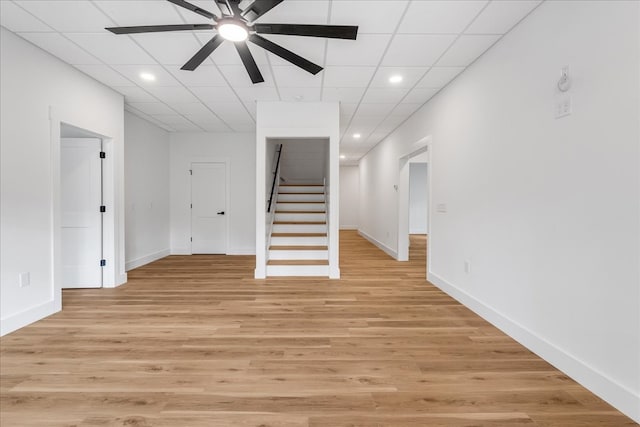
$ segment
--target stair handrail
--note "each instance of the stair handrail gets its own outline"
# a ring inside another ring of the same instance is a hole
[[[279,144],[277,155],[276,164],[275,169],[273,173],[273,180],[271,189],[270,196],[268,203],[267,212],[271,212],[271,208],[278,178],[280,165],[280,161],[282,153],[283,148],[283,144]]]

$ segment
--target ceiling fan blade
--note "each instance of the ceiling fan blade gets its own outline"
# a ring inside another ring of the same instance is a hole
[[[208,42],[186,63],[180,68],[183,70],[187,70],[192,71],[196,69],[224,40],[220,35],[216,35]]]
[[[254,28],[257,33],[291,35],[330,38],[355,40],[357,36],[358,26],[323,25],[280,24],[271,24],[255,23]]]
[[[228,16],[233,16],[237,13],[240,13],[239,4],[239,0],[215,0],[215,1],[223,15]]]
[[[250,36],[249,40],[255,44],[269,51],[295,65],[314,75],[318,74],[323,68],[292,52],[275,43],[256,34]]]
[[[234,43],[242,61],[253,83],[259,83],[264,82],[264,79],[246,42],[237,42]]]
[[[180,7],[184,8],[207,18],[215,20],[217,19],[216,15],[184,0],[166,0]]]
[[[202,30],[213,29],[215,25],[207,24],[183,24],[179,25],[168,25],[146,26],[117,27],[110,27],[105,29],[115,34],[130,34],[141,33],[164,32],[174,31],[195,30]]]
[[[283,0],[256,0],[246,8],[242,13],[243,17],[250,21],[254,21],[269,11],[276,6],[283,2]]]

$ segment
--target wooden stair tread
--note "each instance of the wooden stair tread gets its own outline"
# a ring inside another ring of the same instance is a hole
[[[272,233],[272,237],[326,237],[328,233]]]
[[[326,221],[274,221],[274,226],[275,224],[282,225],[326,225]]]
[[[312,250],[328,250],[328,246],[270,246],[269,250],[284,250],[282,251],[289,250],[294,251],[307,250],[311,251]]]
[[[327,213],[324,211],[275,211],[276,214],[322,214]]]
[[[268,265],[288,266],[289,265],[295,266],[299,266],[314,265],[312,266],[321,265],[329,265],[328,260],[269,260]]]

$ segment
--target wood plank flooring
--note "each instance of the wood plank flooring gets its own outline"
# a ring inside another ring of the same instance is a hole
[[[253,281],[254,257],[192,256],[167,258],[130,272],[128,284],[116,289],[64,291],[64,311],[0,339],[1,373],[1,427],[61,426],[212,427],[224,426],[319,427],[364,426],[501,427],[617,427],[638,425],[425,281],[425,238],[412,237],[411,261],[400,264],[352,232],[341,232],[341,280],[279,278]]]

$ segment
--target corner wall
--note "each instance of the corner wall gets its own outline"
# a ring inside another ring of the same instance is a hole
[[[112,286],[126,282],[124,255],[124,183],[123,97],[119,94],[3,28],[0,28],[0,110],[1,132],[0,233],[1,237],[0,258],[0,290],[1,334],[5,334],[45,317],[61,309],[60,273],[55,266],[60,254],[59,235],[59,157],[60,121],[109,137],[107,165],[114,181],[105,183],[106,191],[114,197],[105,218],[116,234],[106,238],[111,249],[106,255],[110,274],[104,281]],[[31,278],[29,286],[19,287],[18,278],[20,272],[29,272]]]
[[[358,166],[340,166],[340,229],[347,229],[354,230],[358,229],[359,223],[359,170]]]
[[[169,190],[170,186],[169,157],[169,133],[153,124],[130,113],[124,112],[125,156],[125,209],[126,227],[125,231],[126,253],[126,271],[131,270],[166,256],[170,253],[170,213]]]
[[[361,230],[393,248],[397,248],[397,210],[385,208],[398,198],[392,186],[398,179],[398,159],[418,139],[431,135],[431,205],[429,280],[622,411],[640,422],[640,181],[640,133],[639,2],[616,1],[550,1],[543,4],[423,108],[361,160]],[[560,96],[556,86],[563,66],[568,66],[574,83],[569,92],[573,106],[573,114],[556,120],[554,106]],[[470,273],[465,273],[465,260],[471,263]]]

